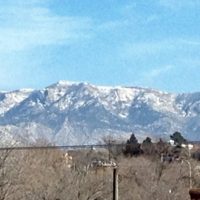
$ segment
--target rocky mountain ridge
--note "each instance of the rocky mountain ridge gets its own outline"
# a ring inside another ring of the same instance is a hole
[[[133,131],[140,140],[149,135],[154,138],[167,137],[174,132],[178,131],[182,132],[185,137],[192,140],[200,140],[200,93],[180,94],[173,94],[146,88],[132,87],[111,87],[97,86],[86,83],[80,83],[64,81],[59,82],[49,86],[41,90],[24,89],[8,92],[0,92],[0,120],[1,146],[9,143],[14,145],[19,141],[29,144],[29,143],[41,138],[57,144],[88,144],[101,142],[103,137],[110,135],[117,138],[128,138]]]

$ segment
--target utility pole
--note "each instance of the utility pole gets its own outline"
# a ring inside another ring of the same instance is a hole
[[[115,167],[113,169],[113,200],[118,200],[118,169],[119,168]]]
[[[118,167],[116,163],[111,161],[107,162],[98,161],[94,163],[93,163],[95,167],[101,167],[106,168],[108,167],[113,169],[113,198],[111,199],[115,200],[118,200]]]

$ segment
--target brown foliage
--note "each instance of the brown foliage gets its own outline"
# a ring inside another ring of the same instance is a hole
[[[105,200],[112,199],[112,168],[104,168],[92,169],[90,165],[93,159],[108,159],[108,152],[105,150],[88,150],[70,151],[69,154],[72,155],[72,168],[69,168],[63,155],[67,152],[60,150],[52,150],[47,150],[16,151],[8,152],[2,152],[0,191],[0,200],[66,200],[97,200],[103,199]],[[189,185],[189,179],[188,166],[186,162],[179,162],[175,161],[171,163],[161,163],[159,157],[150,158],[146,155],[128,158],[121,155],[117,157],[117,161],[119,168],[119,199],[128,200],[176,200],[181,199],[189,200],[189,195],[188,191]],[[199,179],[193,170],[193,182],[194,186],[198,186]],[[191,159],[192,169],[197,165],[197,161]]]

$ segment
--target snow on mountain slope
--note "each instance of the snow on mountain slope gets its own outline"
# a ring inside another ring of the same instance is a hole
[[[27,137],[29,141],[33,141],[40,137],[59,144],[85,144],[98,142],[104,137],[109,134],[121,137],[130,135],[133,130],[141,138],[149,135],[155,137],[169,136],[175,131],[181,131],[187,137],[191,139],[200,139],[199,130],[200,132],[200,93],[188,94],[173,94],[145,88],[133,87],[113,87],[97,86],[86,83],[80,83],[64,81],[60,81],[41,90],[21,90],[10,92],[6,92],[0,93],[0,125],[3,131],[5,127],[11,127],[9,133],[10,137]]]
[[[23,89],[15,91],[14,91],[6,93],[7,92],[4,92],[0,93],[0,116],[4,115],[4,113],[5,113],[15,106],[17,105],[29,96],[29,94],[34,90],[30,89]]]

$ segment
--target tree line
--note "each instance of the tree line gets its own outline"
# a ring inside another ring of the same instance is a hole
[[[153,142],[151,138],[150,137],[146,137],[140,144],[134,133],[132,133],[129,139],[122,146],[117,147],[113,147],[109,149],[110,152],[113,156],[115,159],[119,154],[123,154],[127,157],[131,156],[129,157],[144,155],[154,157],[160,157],[162,154],[175,156],[176,157],[180,157],[180,155],[182,151],[182,144],[188,145],[188,141],[184,138],[180,132],[175,132],[171,135],[170,136],[170,141],[166,141],[160,138],[157,142]],[[112,144],[118,143],[114,140],[112,140]],[[106,141],[106,142],[110,144],[110,139]],[[173,141],[173,145],[169,143],[171,141]]]

